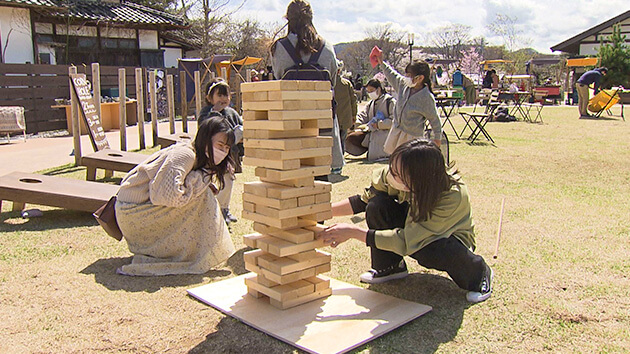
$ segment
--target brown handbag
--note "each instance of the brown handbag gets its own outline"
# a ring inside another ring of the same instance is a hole
[[[119,241],[122,240],[123,236],[122,232],[119,227],[117,223],[115,212],[115,207],[117,196],[115,195],[110,198],[111,199],[92,214],[100,225],[101,225],[108,235]]]

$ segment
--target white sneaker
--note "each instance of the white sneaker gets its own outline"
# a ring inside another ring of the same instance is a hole
[[[490,297],[492,292],[493,271],[489,266],[488,268],[489,272],[486,272],[483,277],[481,283],[480,290],[479,292],[469,291],[466,297],[468,302],[476,303],[484,301]]]

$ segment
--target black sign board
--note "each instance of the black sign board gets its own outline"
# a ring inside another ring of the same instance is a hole
[[[90,83],[84,74],[70,74],[70,82],[73,88],[73,91],[78,99],[80,110],[89,133],[90,140],[95,151],[99,151],[110,148],[103,127],[102,127],[100,118],[97,113],[90,87]]]

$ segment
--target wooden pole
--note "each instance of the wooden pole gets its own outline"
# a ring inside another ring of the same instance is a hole
[[[174,92],[174,88],[173,75],[169,74],[166,79],[167,90],[167,94],[168,114],[170,134],[175,134],[175,115]]]
[[[202,106],[202,97],[201,90],[202,92],[201,85],[200,74],[199,70],[194,72],[195,90],[195,116],[198,122]]]
[[[221,76],[226,82],[227,80],[227,68],[225,67],[221,67]]]
[[[73,86],[69,75],[69,84],[71,103],[71,115],[72,129],[74,148],[75,166],[79,166],[81,162],[82,153],[81,152],[81,139],[80,128],[79,111],[78,100],[75,93],[73,91]],[[69,74],[77,74],[77,68],[74,66],[69,66]]]
[[[139,140],[139,146],[141,150],[146,148],[145,142],[144,127],[145,116],[144,99],[144,84],[142,68],[136,68],[135,71],[136,93],[137,105],[137,121]]]
[[[497,237],[495,248],[495,252],[493,257],[495,260],[498,256],[498,253],[500,241],[502,226],[502,220],[504,212],[505,200],[503,197],[502,201],[500,214],[498,226]]]
[[[99,118],[102,124],[103,124],[101,112],[101,96],[100,73],[100,67],[99,63],[91,63],[92,77],[92,85],[94,105],[96,109]]]
[[[246,75],[245,80],[247,82],[251,82],[252,73],[251,72],[252,70],[251,69],[247,69],[246,71]]]
[[[126,72],[125,68],[119,68],[118,71],[119,106],[119,124],[120,146],[120,151],[127,151],[126,140],[126,124],[127,120],[126,113]]]
[[[180,86],[181,102],[181,106],[182,126],[183,132],[188,132],[187,120],[188,112],[188,107],[186,87],[186,71],[180,71]]]
[[[157,103],[156,80],[156,71],[152,70],[149,74],[149,90],[150,90],[149,94],[151,114],[152,129],[153,147],[156,147],[158,144],[158,116]]]

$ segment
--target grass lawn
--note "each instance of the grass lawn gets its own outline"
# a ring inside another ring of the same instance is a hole
[[[488,123],[487,128],[497,143],[493,146],[481,139],[475,145],[455,140],[449,126],[452,158],[470,189],[475,220],[477,249],[495,271],[494,294],[488,301],[473,306],[466,302],[464,293],[444,273],[425,270],[409,259],[410,277],[374,287],[358,283],[358,275],[370,267],[367,247],[351,240],[332,250],[332,271],[327,275],[376,291],[432,306],[435,310],[410,323],[359,348],[356,352],[393,353],[468,352],[630,352],[630,245],[630,124],[619,117],[578,121],[577,107],[544,107],[544,124],[512,123]],[[223,267],[201,275],[153,277],[127,277],[114,274],[116,268],[131,261],[125,242],[116,242],[102,231],[90,214],[40,206],[26,205],[44,210],[44,217],[24,219],[5,202],[2,207],[0,234],[0,352],[102,352],[283,353],[297,350],[186,296],[186,289],[244,273],[242,236],[251,232],[251,221],[241,220],[232,226],[232,237],[239,251]],[[333,185],[333,201],[361,192],[369,182],[371,171],[384,165],[350,157],[343,173],[349,178]],[[252,167],[248,167],[238,176],[231,207],[234,214],[240,216],[242,183],[255,180]],[[66,166],[44,172],[68,178],[85,179],[85,169]],[[501,201],[506,198],[498,259],[493,259]],[[327,222],[363,222],[361,217],[342,217]],[[452,120],[460,129],[463,121],[456,115]],[[113,183],[123,175],[116,174]]]

